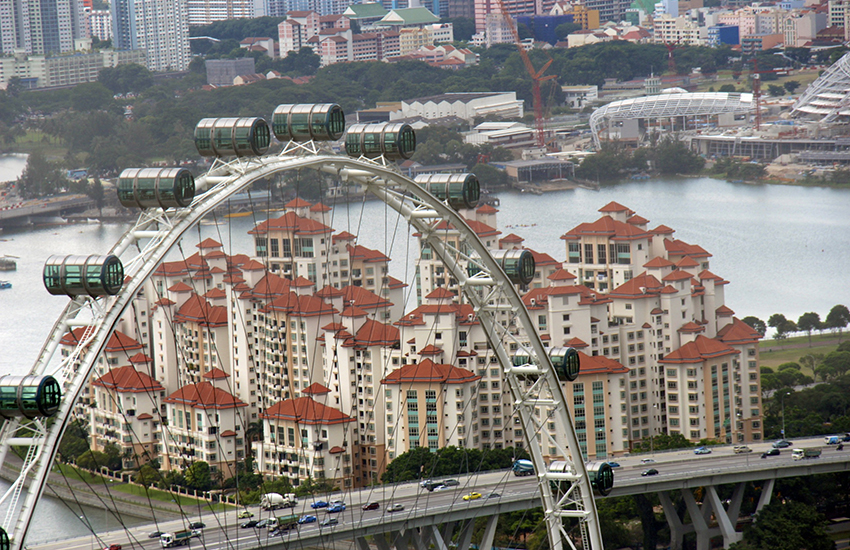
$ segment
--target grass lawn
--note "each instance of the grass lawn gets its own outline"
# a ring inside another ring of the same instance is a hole
[[[16,152],[25,153],[30,153],[38,151],[44,154],[48,159],[53,160],[64,158],[67,153],[67,148],[61,140],[37,130],[28,130],[26,134],[16,139],[14,148]]]
[[[781,364],[788,362],[799,362],[800,358],[810,354],[827,354],[836,350],[838,343],[838,335],[830,332],[825,334],[813,334],[810,348],[808,336],[800,336],[788,338],[784,340],[764,340],[760,342],[760,366],[766,366],[774,368]],[[811,377],[812,373],[804,367],[803,372]],[[848,336],[843,336],[842,341],[848,339]]]
[[[749,78],[750,72],[745,70],[737,81],[734,79],[731,71],[726,70],[717,72],[717,78],[714,82],[707,79],[700,82],[696,91],[703,92],[707,92],[712,86],[716,92],[720,87],[726,84],[734,85],[737,91],[752,92],[752,82]],[[782,76],[775,80],[762,80],[762,93],[766,97],[769,84],[782,86],[786,82],[794,80],[800,83],[800,87],[794,93],[799,94],[818,77],[819,70],[799,70],[788,76]]]

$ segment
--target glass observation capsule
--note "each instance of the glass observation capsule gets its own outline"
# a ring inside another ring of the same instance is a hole
[[[416,177],[415,182],[439,199],[446,202],[455,210],[476,208],[480,197],[480,182],[474,174],[424,174]]]
[[[614,487],[614,473],[612,467],[604,461],[586,463],[586,467],[594,492],[603,497],[608,495]]]
[[[374,124],[354,124],[348,130],[345,140],[346,154],[352,157],[378,158],[382,156],[389,160],[402,160],[409,159],[415,151],[416,143],[415,133],[412,127],[405,123],[378,123]]]
[[[97,296],[114,295],[118,293],[123,285],[124,277],[123,266],[119,258],[113,255],[103,256],[94,255],[86,256],[61,256],[55,255],[48,258],[45,264],[43,272],[43,282],[49,293],[55,295],[67,295],[73,297],[81,295]]]
[[[270,146],[270,130],[265,120],[257,117],[247,117],[243,118],[206,118],[197,123],[194,137],[196,147],[200,155],[206,157],[214,157],[235,156],[239,157],[258,156],[265,154]]]
[[[19,376],[7,375],[0,377],[0,417],[7,418],[24,417],[32,419],[38,417],[49,417],[54,415],[59,409],[61,398],[61,390],[60,385],[56,379],[49,375],[39,376],[35,375]],[[2,541],[0,541],[0,550],[2,550]]]
[[[343,109],[338,104],[283,104],[276,107],[272,116],[272,130],[276,138],[280,141],[294,141],[298,142],[309,141],[335,141],[341,138],[345,130],[345,121]]]
[[[568,347],[554,347],[549,350],[549,355],[559,380],[564,381],[572,382],[576,380],[580,371],[580,357],[576,349]]]
[[[561,382],[572,382],[577,379],[580,369],[580,356],[574,348],[556,347],[548,350],[550,358],[558,378]],[[520,349],[512,356],[512,364],[515,366],[521,366],[533,364],[531,356],[527,351]]]
[[[153,208],[160,207],[164,209],[175,207],[182,208],[190,205],[195,195],[195,179],[189,170],[178,168],[131,168],[125,170],[120,174],[118,182],[118,196],[122,205],[129,208]]]
[[[0,550],[10,550],[11,547],[10,542],[8,535],[4,529],[0,527]]]
[[[509,250],[493,250],[489,252],[502,268],[509,280],[514,284],[527,285],[533,280],[535,269],[535,262],[532,254],[529,250],[513,249]],[[473,262],[469,262],[467,269],[468,276],[473,276],[481,271],[479,266]]]

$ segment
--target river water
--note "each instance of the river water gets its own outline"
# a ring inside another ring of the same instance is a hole
[[[737,184],[706,178],[626,181],[594,191],[582,189],[549,193],[539,196],[509,192],[501,193],[498,220],[503,235],[513,232],[526,239],[525,245],[562,261],[566,257],[565,244],[559,237],[578,224],[599,218],[599,209],[614,200],[650,220],[649,228],[663,224],[676,230],[674,237],[701,246],[712,254],[709,270],[731,282],[726,288],[726,303],[740,317],[754,315],[766,321],[774,312],[795,320],[804,312],[815,311],[824,319],[834,304],[850,305],[850,189],[811,188],[794,186]],[[41,284],[41,268],[48,255],[106,253],[126,229],[126,224],[82,224],[11,230],[0,233],[0,255],[18,256],[18,271],[0,273],[0,277],[13,282],[13,289],[0,291],[0,373],[28,373],[43,341],[67,300],[48,295]],[[359,235],[359,244],[391,253],[391,275],[411,282],[413,278],[403,260],[416,250],[406,226],[397,228],[394,215],[381,202],[371,201],[361,205],[339,205],[327,225]],[[251,253],[251,239],[247,232],[259,218],[235,218],[230,225],[201,225],[193,241],[210,236],[224,243],[228,251]],[[0,182],[14,179],[24,167],[21,157],[0,157]],[[50,514],[63,514],[63,505],[57,504]],[[187,256],[196,250],[190,245],[185,246]]]

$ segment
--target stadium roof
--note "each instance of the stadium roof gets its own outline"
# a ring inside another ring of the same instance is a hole
[[[680,116],[715,115],[725,113],[746,113],[752,111],[755,105],[752,93],[704,92],[702,93],[664,93],[657,95],[614,101],[594,111],[590,118],[590,126],[596,148],[600,146],[599,132],[605,126],[616,120],[643,119]]]
[[[835,121],[840,116],[846,117],[850,115],[850,54],[845,54],[812,83],[799,98],[792,108],[792,116],[804,116],[826,122]]]

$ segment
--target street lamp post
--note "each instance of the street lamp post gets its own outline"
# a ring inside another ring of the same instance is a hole
[[[783,441],[786,437],[785,426],[784,403],[784,398],[786,395],[790,395],[790,392],[783,392],[781,395],[781,415],[782,419],[781,438]]]

